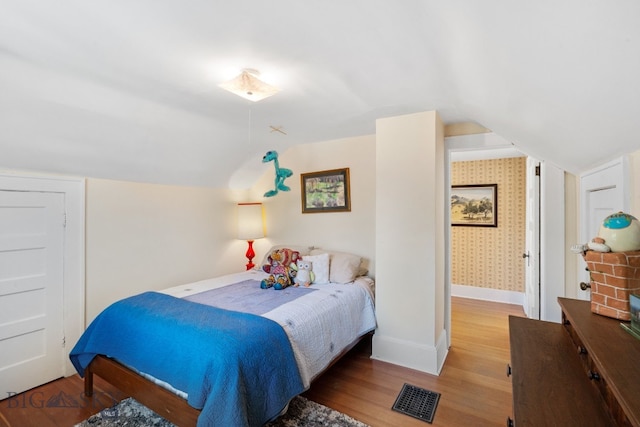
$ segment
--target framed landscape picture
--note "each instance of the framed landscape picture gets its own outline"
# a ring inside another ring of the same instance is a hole
[[[309,173],[301,174],[301,187],[302,213],[341,212],[347,212],[351,211],[350,204],[349,168],[345,168]]]
[[[470,226],[497,227],[497,184],[486,184],[482,185],[454,185],[451,189],[451,221],[453,226]]]

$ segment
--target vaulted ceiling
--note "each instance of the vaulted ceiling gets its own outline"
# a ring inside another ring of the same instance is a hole
[[[375,133],[376,118],[437,109],[445,123],[474,122],[489,128],[525,152],[577,173],[640,147],[640,2],[633,0],[607,1],[419,0],[276,0],[192,1],[144,0],[74,1],[0,0],[0,167],[137,181],[220,187],[247,187],[267,166],[259,163],[266,150],[284,151],[292,145]],[[248,67],[260,70],[262,79],[282,89],[280,93],[254,104],[217,87]]]

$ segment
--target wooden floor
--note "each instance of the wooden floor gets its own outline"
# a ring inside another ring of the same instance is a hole
[[[441,393],[432,426],[504,426],[508,416],[512,415],[511,379],[506,376],[506,368],[509,361],[508,315],[524,316],[522,308],[517,306],[457,298],[452,298],[452,344],[441,374],[436,376],[370,359],[370,344],[365,342],[337,363],[315,383],[304,395],[308,398],[347,414],[373,427],[383,426],[424,427],[429,424],[392,410],[393,403],[405,382]],[[82,380],[76,375],[65,379],[58,380],[25,393],[0,401],[0,427],[23,427],[72,426],[125,397],[116,389],[96,378],[96,396],[91,400],[83,396]],[[66,397],[67,406],[60,406],[58,396]]]

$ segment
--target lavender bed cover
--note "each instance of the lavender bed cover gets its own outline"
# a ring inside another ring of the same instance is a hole
[[[267,274],[257,270],[251,270],[246,272],[238,273],[169,288],[161,292],[177,297],[215,306],[222,305],[220,308],[252,312],[274,321],[281,325],[289,337],[304,386],[308,388],[312,379],[325,369],[343,350],[360,336],[375,329],[376,323],[371,279],[361,278],[349,284],[317,284],[308,289],[295,289],[289,288],[279,291],[272,289],[259,289],[259,283]],[[242,296],[250,293],[252,298],[258,299],[263,295],[267,305],[262,307],[252,301],[248,302]],[[241,298],[233,297],[232,288],[220,289],[231,284],[240,284]],[[217,303],[215,293],[219,296],[222,303]],[[214,289],[220,290],[214,293],[206,293]],[[251,283],[255,283],[255,289],[251,288]],[[172,390],[184,396],[183,392]],[[284,300],[282,304],[274,302]]]

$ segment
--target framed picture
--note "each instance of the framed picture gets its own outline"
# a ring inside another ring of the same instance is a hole
[[[351,211],[350,204],[349,168],[345,168],[309,173],[301,174],[301,189],[302,213],[339,212],[347,212]]]
[[[453,185],[451,191],[451,221],[453,226],[470,226],[497,227],[497,206],[498,202],[497,195],[497,184],[487,184],[485,185]]]

